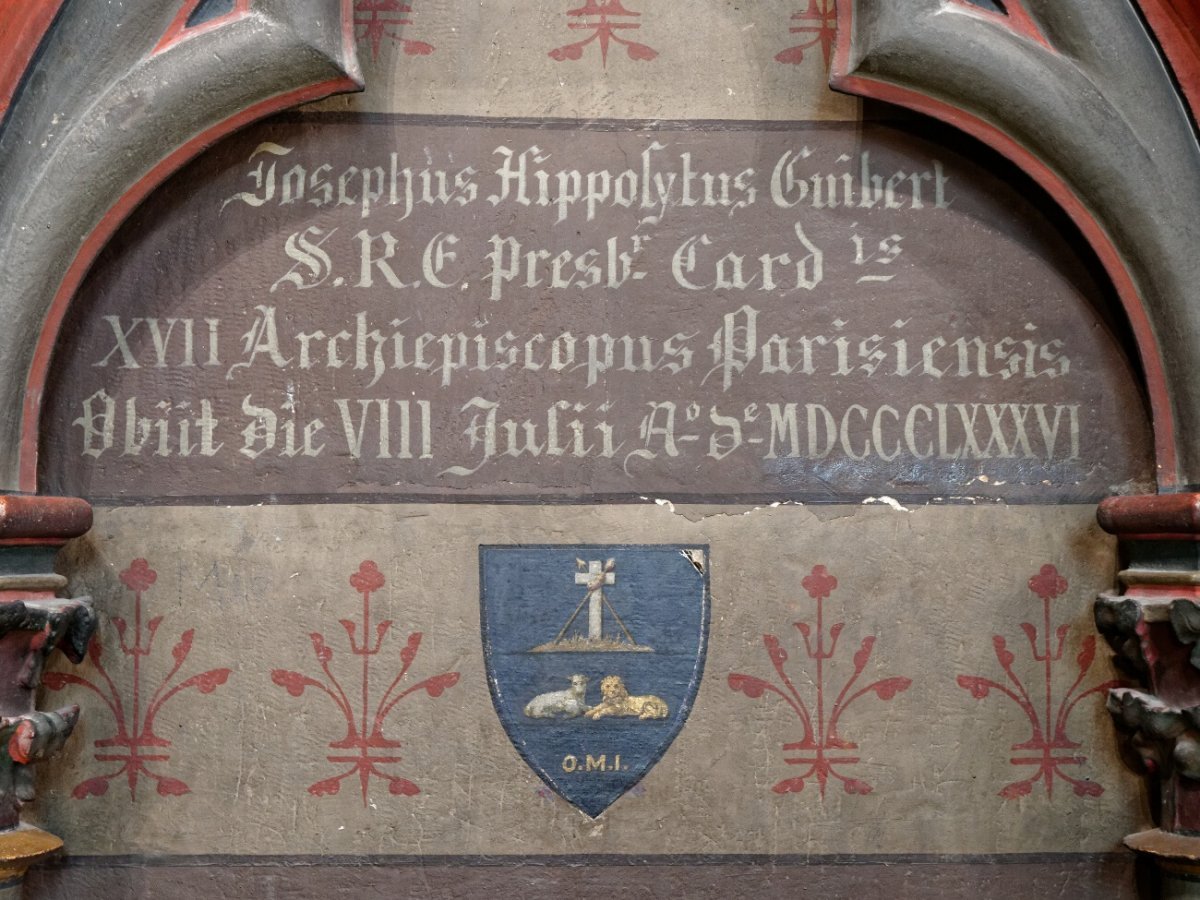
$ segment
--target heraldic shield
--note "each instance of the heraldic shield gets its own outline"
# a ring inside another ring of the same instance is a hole
[[[519,753],[549,787],[589,816],[596,817],[633,786],[658,762],[684,725],[698,689],[705,660],[709,620],[709,548],[695,545],[523,545],[480,547],[482,637],[490,689],[499,718]]]

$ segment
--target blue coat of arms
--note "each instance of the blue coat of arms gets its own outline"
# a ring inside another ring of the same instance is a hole
[[[706,653],[709,612],[708,547],[689,545],[522,545],[480,547],[482,633],[485,658],[493,701],[506,732],[524,759],[555,792],[594,818],[637,783],[662,756],[684,724],[698,689]]]

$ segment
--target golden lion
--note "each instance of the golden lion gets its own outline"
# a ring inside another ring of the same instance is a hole
[[[584,715],[594,720],[606,716],[618,716],[625,717],[636,716],[640,719],[662,719],[668,717],[669,711],[667,703],[659,697],[652,695],[634,696],[630,695],[620,676],[611,675],[602,679],[600,684],[602,699],[601,703],[588,710]]]

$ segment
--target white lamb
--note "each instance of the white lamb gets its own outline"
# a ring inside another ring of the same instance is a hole
[[[528,718],[572,718],[580,716],[587,711],[586,692],[589,677],[579,674],[570,676],[571,685],[569,689],[544,693],[536,696],[525,706],[524,713]]]

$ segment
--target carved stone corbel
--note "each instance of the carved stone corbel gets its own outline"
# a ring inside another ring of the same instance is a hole
[[[1124,843],[1156,866],[1163,878],[1163,897],[1200,897],[1200,493],[1183,494],[1114,498],[1102,502],[1098,518],[1103,529],[1119,537],[1125,567],[1120,574],[1123,593],[1100,595],[1095,606],[1096,624],[1116,653],[1117,666],[1137,685],[1111,690],[1108,702],[1128,763],[1149,777],[1158,828],[1128,836]]]
[[[45,661],[55,649],[61,649],[74,663],[82,660],[97,623],[89,598],[62,599],[56,595],[67,586],[67,578],[54,572],[54,560],[59,548],[68,540],[87,532],[93,519],[90,505],[79,499],[23,496],[0,496],[0,897],[18,886],[28,867],[63,846],[60,838],[20,822],[20,808],[34,798],[32,764],[60,749],[72,731],[80,713],[73,705],[52,711],[37,711],[35,701]]]

